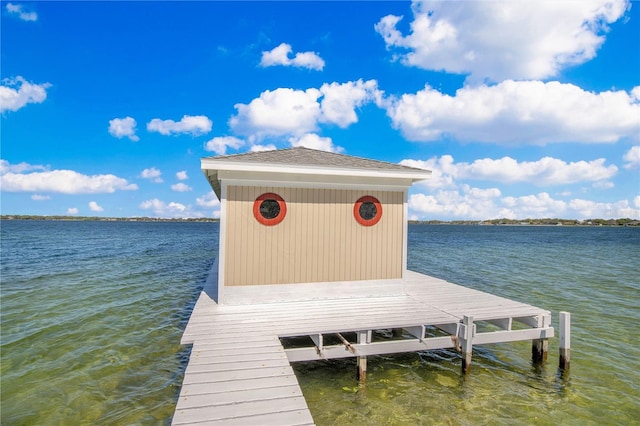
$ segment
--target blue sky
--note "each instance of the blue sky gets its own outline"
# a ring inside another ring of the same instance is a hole
[[[201,157],[301,145],[430,169],[434,178],[411,188],[409,200],[410,217],[419,220],[564,217],[570,219],[640,217],[640,3],[617,0],[576,1],[356,2],[1,2],[1,129],[0,176],[2,213],[94,216],[217,217],[220,205],[199,168]]]

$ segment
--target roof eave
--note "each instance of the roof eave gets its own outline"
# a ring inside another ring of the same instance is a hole
[[[392,179],[409,179],[413,182],[424,180],[429,178],[432,172],[429,170],[413,169],[401,170],[367,169],[305,165],[292,165],[268,163],[255,163],[224,161],[217,161],[210,158],[204,158],[200,161],[202,170],[231,171],[273,173],[297,175],[317,175],[334,176],[371,177],[380,177]]]

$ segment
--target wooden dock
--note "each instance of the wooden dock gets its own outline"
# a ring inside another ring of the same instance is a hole
[[[404,279],[263,286],[226,287],[224,306],[216,303],[216,264],[195,307],[181,342],[193,345],[172,424],[277,425],[309,425],[314,423],[289,362],[348,357],[357,357],[364,360],[369,355],[449,348],[457,348],[462,352],[463,366],[470,364],[472,345],[525,340],[544,342],[554,335],[549,311],[461,286],[408,270]],[[372,340],[372,331],[384,329],[404,330],[400,339]],[[309,346],[284,348],[281,338],[308,336]]]

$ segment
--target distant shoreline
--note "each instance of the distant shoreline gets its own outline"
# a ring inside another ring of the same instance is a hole
[[[472,221],[470,220],[441,221],[437,220],[425,221],[409,221],[410,224],[447,225],[463,225],[486,226],[609,226],[613,227],[626,226],[640,227],[640,220],[636,220],[627,218],[613,219],[588,219],[584,220],[551,218],[515,220],[502,218],[504,219],[499,219]]]
[[[589,219],[583,220],[551,218],[514,220],[502,218],[503,219],[481,220],[462,220],[444,221],[438,220],[420,221],[410,220],[408,224],[437,225],[497,226],[611,226],[615,227],[620,226],[625,226],[640,227],[640,220],[636,220],[627,218],[613,219]],[[191,223],[198,222],[202,223],[219,222],[218,218],[165,218],[143,217],[109,217],[87,216],[68,216],[58,215],[54,216],[32,215],[0,215],[0,220],[34,220],[57,221],[92,221],[115,222],[186,222]]]
[[[109,217],[87,216],[56,216],[26,215],[0,215],[0,220],[34,220],[57,221],[92,221],[115,222],[219,222],[219,219],[213,218],[165,218],[143,217]]]

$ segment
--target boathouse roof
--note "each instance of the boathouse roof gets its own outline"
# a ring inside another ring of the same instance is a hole
[[[349,178],[348,182],[353,184],[357,181],[373,184],[381,184],[380,179],[387,181],[392,181],[401,186],[409,186],[414,182],[426,179],[430,176],[431,171],[387,162],[301,147],[294,148],[229,155],[206,157],[201,159],[201,167],[219,198],[220,196],[220,179],[224,176],[230,178],[239,178],[238,172],[263,177],[268,176],[272,179],[277,173],[279,181],[294,180],[298,182],[304,181],[303,176],[309,178],[313,175],[312,181],[329,183],[338,177]],[[317,178],[324,175],[324,180]]]

